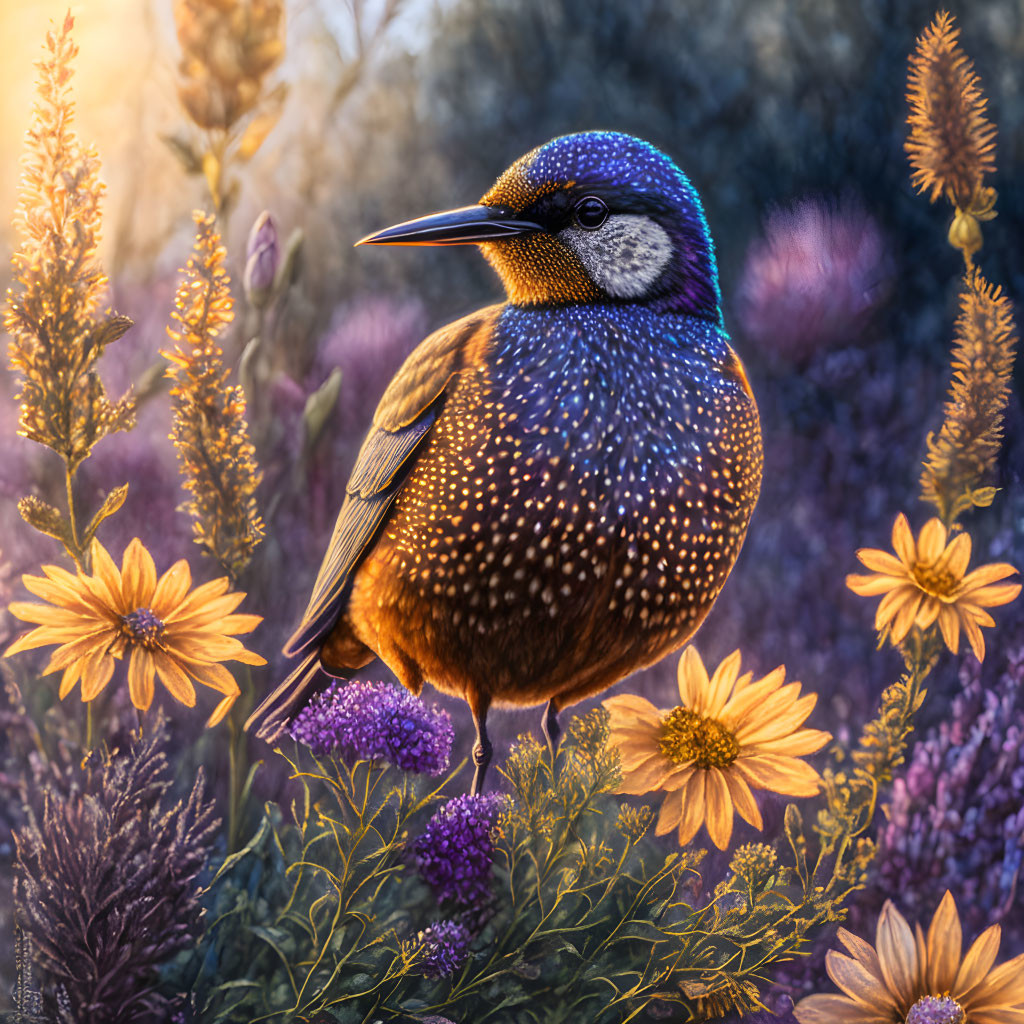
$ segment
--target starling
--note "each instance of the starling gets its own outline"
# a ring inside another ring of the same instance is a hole
[[[558,712],[680,647],[705,619],[739,552],[761,486],[762,446],[756,404],[743,367],[724,330],[714,249],[696,189],[670,158],[640,139],[610,131],[560,136],[517,160],[476,205],[403,223],[362,239],[364,245],[478,245],[504,283],[509,301],[480,310],[433,333],[410,355],[383,395],[347,487],[347,493],[303,619],[284,649],[299,664],[249,718],[264,738],[274,738],[299,707],[333,677],[346,678],[378,655],[414,695],[425,681],[468,702],[476,724],[474,793],[480,791],[492,750],[485,724],[491,705],[547,705],[541,723],[552,749],[558,743]]]

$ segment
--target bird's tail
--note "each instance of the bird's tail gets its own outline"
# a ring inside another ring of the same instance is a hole
[[[332,676],[325,672],[320,663],[318,648],[307,655],[275,690],[267,696],[248,718],[244,726],[247,732],[255,723],[260,723],[255,735],[269,743],[275,742],[284,730],[289,718],[314,695],[327,687],[332,680]]]

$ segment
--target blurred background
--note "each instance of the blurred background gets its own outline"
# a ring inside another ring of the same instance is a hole
[[[237,121],[240,133],[260,117],[253,153],[224,161],[221,219],[239,314],[223,345],[233,366],[256,330],[264,337],[264,363],[251,407],[267,536],[243,582],[249,610],[267,618],[249,644],[272,660],[257,686],[269,689],[280,667],[273,659],[308,596],[355,455],[382,390],[407,353],[431,330],[501,296],[497,279],[474,250],[353,250],[353,242],[374,229],[428,212],[475,202],[510,161],[554,136],[583,129],[617,129],[643,137],[672,155],[700,190],[718,253],[726,322],[760,403],[766,447],[764,490],[739,562],[696,642],[708,664],[741,647],[745,666],[761,674],[779,664],[821,697],[810,723],[850,742],[901,665],[893,649],[876,650],[872,604],[844,587],[859,546],[888,547],[892,519],[903,509],[916,529],[932,514],[916,500],[926,435],[941,422],[962,257],[946,243],[948,212],[912,192],[904,150],[906,57],[937,10],[931,0],[352,0],[286,0],[281,23],[282,56],[258,79],[259,99]],[[154,551],[159,570],[187,555],[201,577],[221,574],[193,546],[168,431],[171,416],[159,369],[178,271],[190,252],[193,208],[211,208],[211,183],[201,164],[212,138],[182,102],[183,54],[172,0],[85,0],[71,5],[80,52],[75,80],[78,134],[98,148],[107,185],[102,260],[111,280],[111,304],[137,324],[107,358],[104,373],[111,394],[133,385],[142,398],[136,431],[104,440],[79,475],[85,503],[128,478],[128,502],[102,536],[115,555],[136,534]],[[1017,0],[951,4],[997,124],[997,220],[987,225],[978,264],[1014,298],[1024,293],[1024,95],[1024,4]],[[13,631],[1,611],[20,573],[58,555],[18,519],[13,502],[25,493],[60,494],[50,454],[15,436],[14,380],[0,368],[0,643]],[[63,18],[67,2],[2,0],[0,28],[8,56],[0,66],[0,209],[13,211],[37,60],[48,24]],[[994,507],[974,513],[975,560],[1024,562],[1020,378],[1017,374]],[[1019,736],[1024,713],[1024,604],[997,611],[981,685],[1007,689],[1000,738]],[[259,314],[241,291],[248,232],[263,209],[273,216],[282,249],[297,230],[303,239],[284,286]],[[963,650],[934,674],[920,735],[946,717],[974,658]],[[1019,852],[1005,860],[1013,834],[998,843],[992,906],[1021,909]],[[672,698],[674,657],[623,685],[663,704]],[[337,367],[341,391],[316,437],[302,412]],[[516,734],[539,726],[539,709],[492,715],[499,756]],[[216,732],[184,755],[219,769]],[[455,716],[466,753],[470,735],[463,705],[428,692]],[[17,245],[8,217],[1,218],[0,248]],[[259,785],[269,795],[282,781],[269,771]],[[183,732],[199,725],[170,708]],[[378,662],[364,676],[388,678]]]

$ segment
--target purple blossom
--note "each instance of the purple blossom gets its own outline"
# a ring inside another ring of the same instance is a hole
[[[932,996],[925,996],[917,1001],[910,1009],[906,1018],[906,1024],[961,1024],[964,1020],[964,1014],[962,1008],[949,996],[936,997]]]
[[[443,920],[433,924],[417,935],[418,947],[422,954],[421,968],[426,977],[435,979],[452,975],[464,964],[468,957],[472,936],[466,926],[454,920]]]
[[[880,231],[872,218],[857,205],[847,201],[833,208],[823,202],[806,200],[789,209],[775,210],[767,219],[764,237],[750,245],[737,299],[739,317],[745,336],[766,352],[787,362],[801,362],[825,347],[846,343],[858,337],[866,322],[887,291],[892,270]]]
[[[332,684],[327,690],[315,696],[295,718],[290,728],[290,736],[309,747],[316,757],[338,749],[358,759],[390,761],[403,771],[437,775],[447,769],[454,734],[449,715],[445,710],[430,707],[401,687],[383,683],[352,682]]]
[[[433,815],[415,846],[416,863],[421,877],[436,890],[440,899],[452,899],[461,904],[472,904],[488,897],[493,848],[490,833],[505,799],[502,794],[465,795],[451,799]]]
[[[886,822],[880,833],[875,882],[855,904],[856,925],[870,920],[887,897],[897,892],[910,916],[923,920],[948,887],[956,896],[966,931],[976,933],[991,924],[1003,922],[1006,949],[1021,943],[1021,879],[1024,848],[1024,646],[1018,642],[1004,646],[1005,655],[988,659],[982,668],[974,658],[964,659],[960,674],[963,690],[953,698],[951,712],[914,746],[906,771],[894,781]]]
[[[268,211],[263,211],[255,221],[248,237],[246,255],[247,260],[243,275],[243,287],[251,303],[258,307],[265,305],[272,290],[280,258],[277,231],[273,220]]]

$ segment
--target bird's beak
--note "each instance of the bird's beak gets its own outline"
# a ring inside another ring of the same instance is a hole
[[[466,244],[505,239],[522,234],[544,230],[538,224],[516,218],[511,210],[498,206],[474,205],[428,216],[398,224],[365,237],[355,244],[392,245],[449,245]]]

